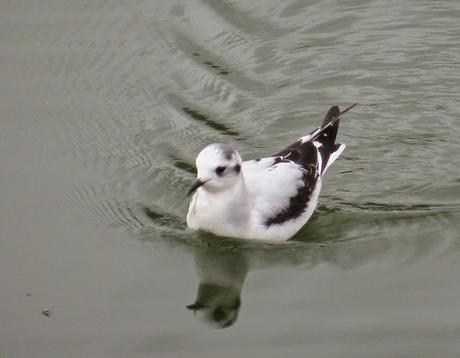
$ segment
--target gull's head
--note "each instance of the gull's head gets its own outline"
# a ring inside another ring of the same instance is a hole
[[[201,187],[204,190],[211,192],[218,192],[232,187],[237,183],[241,176],[241,169],[242,161],[240,156],[237,151],[233,149],[230,145],[218,143],[214,143],[207,146],[200,152],[196,159],[197,175],[197,180],[190,189],[188,194],[192,193]]]

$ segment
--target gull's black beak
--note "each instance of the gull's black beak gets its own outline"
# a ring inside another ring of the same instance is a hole
[[[195,182],[192,186],[187,193],[187,197],[188,196],[192,194],[200,187],[206,183],[206,181],[202,181],[198,179]]]

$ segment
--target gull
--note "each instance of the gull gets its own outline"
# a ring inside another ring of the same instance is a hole
[[[342,115],[354,107],[356,103],[340,113],[339,106],[332,106],[327,113],[320,127],[301,137],[291,145],[274,155],[259,159],[244,161],[236,150],[228,144],[218,143],[208,144],[196,157],[197,179],[188,192],[193,195],[190,201],[187,217],[187,224],[190,229],[207,231],[219,236],[270,241],[285,241],[297,233],[307,222],[316,208],[322,184],[322,178],[330,166],[346,148],[345,144],[335,143],[340,120]]]

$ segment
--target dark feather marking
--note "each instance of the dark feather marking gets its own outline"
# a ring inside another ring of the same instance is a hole
[[[283,158],[280,156],[279,156],[275,158],[273,163],[272,165],[278,164],[278,163],[282,161]]]
[[[301,154],[296,163],[302,166],[305,170],[305,172],[302,176],[303,185],[299,188],[297,192],[289,201],[289,206],[274,216],[265,221],[265,225],[268,227],[275,224],[282,224],[285,222],[298,218],[306,210],[313,191],[315,189],[318,177],[317,164],[317,151],[315,146],[311,142],[307,142],[302,145]]]
[[[354,104],[341,112],[338,106],[333,106],[330,108],[322,122],[319,133],[313,136],[313,134],[319,129],[316,129],[309,133],[311,137],[306,143],[302,144],[302,140],[298,140],[286,148],[275,155],[283,157],[283,160],[289,160],[301,165],[300,161],[303,156],[303,152],[306,148],[306,144],[316,141],[323,145],[318,150],[322,159],[322,172],[326,166],[331,154],[335,152],[339,148],[340,144],[335,144],[335,142],[339,126],[341,116],[357,105]]]
[[[226,168],[225,166],[218,166],[215,170],[216,174],[219,176],[223,176],[224,172],[225,172]]]
[[[225,159],[230,161],[235,153],[235,150],[230,145],[222,143],[223,144],[219,144],[220,149],[222,150],[222,154]]]

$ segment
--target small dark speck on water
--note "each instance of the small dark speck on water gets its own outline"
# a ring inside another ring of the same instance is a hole
[[[51,316],[51,311],[49,310],[44,310],[41,312],[44,316],[49,317]]]

